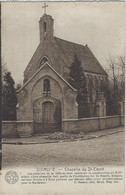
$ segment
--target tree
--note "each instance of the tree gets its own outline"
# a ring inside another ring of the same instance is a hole
[[[80,118],[85,117],[89,116],[88,115],[87,97],[87,90],[86,81],[83,71],[83,67],[82,69],[81,63],[78,59],[76,55],[75,54],[73,62],[70,67],[70,69],[68,81],[72,87],[73,86],[76,90],[77,89],[78,93],[77,91],[77,96],[76,100],[78,104],[78,115]]]
[[[17,100],[15,86],[14,88],[15,83],[11,75],[11,73],[6,70],[4,71],[3,72],[3,77],[2,75],[3,80],[2,85],[2,106],[3,116],[3,120],[15,120],[16,118],[16,110]]]
[[[117,66],[118,72],[117,77],[118,87],[119,89],[118,88],[120,96],[120,100],[123,100],[124,102],[125,96],[125,57],[120,56],[118,59]]]
[[[113,108],[114,107],[113,104],[112,94],[112,90],[109,80],[108,82],[104,82],[103,79],[100,84],[99,89],[101,92],[104,92],[104,97],[106,100],[106,115],[109,116],[114,115],[115,112]]]
[[[118,104],[120,101],[124,101],[125,83],[125,66],[124,57],[119,57],[115,58],[110,56],[108,62],[109,67],[108,68],[106,71],[108,72],[109,80],[109,86],[106,87],[109,89],[110,99],[111,97],[110,110],[110,114],[113,115],[118,114]]]

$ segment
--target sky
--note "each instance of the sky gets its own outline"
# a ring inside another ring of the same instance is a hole
[[[125,48],[125,2],[59,2],[48,2],[47,14],[52,16],[54,20],[54,36],[70,41],[84,45],[87,44],[101,64],[105,69],[108,65],[108,60],[110,55],[113,57],[124,56]],[[21,2],[14,2],[12,3],[2,3],[2,59],[8,69],[11,73],[16,83],[20,83],[23,79],[23,73],[34,53],[40,41],[39,32],[39,22],[40,18],[44,13],[42,7],[44,3],[42,2],[35,2],[31,3]]]

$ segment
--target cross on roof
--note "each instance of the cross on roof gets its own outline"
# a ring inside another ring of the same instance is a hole
[[[46,15],[46,8],[49,6],[45,4],[47,3],[44,3],[44,6],[41,7],[44,8],[44,12]]]

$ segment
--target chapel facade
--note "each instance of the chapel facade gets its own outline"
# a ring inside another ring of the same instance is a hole
[[[69,119],[73,120],[78,118],[78,105],[76,101],[77,94],[77,90],[72,87],[68,82],[69,73],[70,69],[69,69],[74,59],[75,54],[81,62],[85,76],[87,81],[88,97],[87,102],[89,106],[90,113],[90,117],[98,116],[98,112],[100,112],[100,116],[106,116],[105,109],[105,100],[102,93],[97,96],[97,90],[101,82],[102,81],[107,82],[108,77],[107,74],[96,58],[87,45],[85,46],[67,41],[56,37],[53,35],[54,29],[54,21],[52,17],[46,14],[44,14],[40,19],[39,23],[40,35],[40,42],[36,50],[27,67],[24,72],[24,79],[22,88],[18,92],[18,99],[17,120],[24,121],[33,121],[33,134],[37,133],[41,133],[59,131],[63,131],[63,125],[62,120]],[[102,108],[102,110],[98,110]]]

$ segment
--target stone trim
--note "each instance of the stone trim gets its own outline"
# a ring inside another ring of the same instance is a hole
[[[62,119],[63,123],[64,121],[67,122],[65,121],[69,122],[74,121],[79,121],[79,119]]]
[[[48,65],[54,73],[55,73],[59,76],[58,77],[62,78],[60,79],[63,80],[73,91],[77,92],[77,90],[72,87],[59,73],[55,71],[51,65],[49,63],[45,62],[45,64],[41,67],[40,67],[36,73],[20,88],[22,89],[18,89],[20,90],[16,92],[18,93],[31,81],[40,71],[44,66]]]
[[[115,116],[111,116],[97,117],[84,118],[72,119],[62,119],[63,122],[69,122],[74,121],[78,121],[91,120],[104,119],[110,118],[114,118],[118,117],[116,118],[120,117],[124,117],[124,115],[113,115]]]
[[[93,75],[91,74],[95,75],[96,74],[98,76],[102,77],[103,76],[108,77],[108,74],[106,73],[102,74],[104,73],[98,73],[85,70],[87,71],[84,71],[83,69],[83,73],[88,73],[86,74]]]
[[[32,121],[2,121],[2,123],[32,123],[34,121],[30,120]]]

